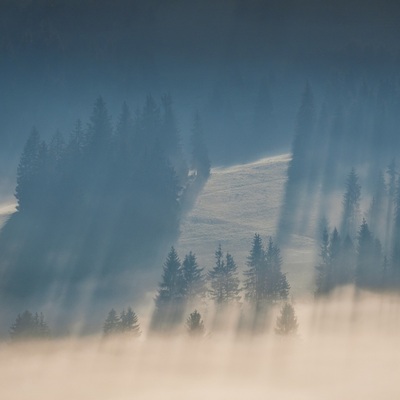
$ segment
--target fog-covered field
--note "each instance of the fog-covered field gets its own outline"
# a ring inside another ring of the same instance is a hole
[[[95,399],[99,400],[152,399],[178,400],[185,399],[257,399],[276,398],[292,400],[335,399],[395,399],[400,395],[398,350],[400,343],[398,332],[400,325],[400,298],[357,293],[350,288],[335,294],[332,298],[318,303],[299,302],[295,305],[300,326],[298,337],[280,338],[271,331],[252,337],[238,335],[230,328],[217,334],[209,331],[203,339],[190,340],[184,332],[165,338],[148,337],[145,331],[140,339],[118,339],[107,341],[98,336],[38,343],[11,344],[3,343],[0,348],[0,398],[20,400],[31,399]],[[210,322],[205,319],[206,329]]]

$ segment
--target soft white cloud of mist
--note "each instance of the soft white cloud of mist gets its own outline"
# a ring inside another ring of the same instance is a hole
[[[300,325],[299,336],[292,338],[280,338],[271,331],[257,336],[239,336],[232,330],[209,333],[202,340],[191,340],[183,333],[163,338],[144,335],[137,340],[117,338],[108,342],[97,336],[40,343],[2,344],[0,348],[0,398],[17,400],[34,399],[71,399],[122,400],[135,398],[144,399],[252,399],[278,398],[283,399],[396,399],[400,393],[398,381],[399,364],[398,359],[400,316],[400,297],[393,295],[379,295],[357,292],[349,287],[333,294],[330,299],[316,302],[297,302],[295,307]],[[211,326],[211,317],[205,321],[206,329]]]

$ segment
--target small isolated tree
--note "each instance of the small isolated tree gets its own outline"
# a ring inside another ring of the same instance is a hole
[[[195,337],[199,337],[204,335],[204,324],[201,318],[201,314],[196,310],[193,310],[195,311],[191,313],[187,319],[186,324],[187,331],[190,336]]]
[[[140,326],[138,322],[138,318],[136,314],[132,309],[130,306],[127,311],[123,310],[120,315],[120,330],[122,333],[126,333],[131,335],[134,336],[140,336],[141,332],[140,330]]]
[[[285,303],[282,307],[279,315],[276,322],[276,326],[275,330],[276,334],[285,336],[289,335],[293,335],[297,333],[298,325],[297,318],[293,306],[289,303]]]
[[[50,337],[50,329],[45,321],[42,313],[38,314],[38,313],[33,314],[29,311],[25,311],[24,313],[18,315],[15,322],[13,324],[10,329],[10,336],[12,340],[33,339],[45,339]]]
[[[120,326],[120,319],[117,313],[113,308],[108,314],[103,327],[103,331],[105,336],[108,336],[119,332]]]

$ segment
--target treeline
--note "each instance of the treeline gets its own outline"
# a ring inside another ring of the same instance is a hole
[[[386,176],[380,170],[372,189],[373,195],[368,209],[362,219],[361,204],[361,187],[357,171],[353,168],[347,177],[346,190],[343,196],[343,208],[340,229],[335,228],[330,232],[328,221],[323,221],[320,242],[320,262],[316,269],[316,294],[320,295],[329,293],[338,286],[353,284],[357,287],[375,290],[398,290],[400,286],[400,179],[396,180],[397,173],[394,161],[387,167]]]
[[[67,302],[76,297],[74,286],[96,276],[98,283],[98,295],[114,291],[120,275],[151,264],[159,252],[178,236],[180,217],[183,209],[189,206],[210,174],[210,164],[204,143],[200,116],[195,116],[192,132],[192,153],[188,163],[183,153],[177,121],[170,95],[162,96],[160,105],[149,95],[143,106],[132,115],[127,105],[123,105],[117,124],[113,126],[105,102],[101,97],[97,99],[87,126],[78,121],[74,131],[66,138],[57,132],[49,142],[42,140],[37,130],[33,129],[24,147],[18,167],[16,188],[17,212],[11,216],[0,233],[1,271],[1,294],[19,299],[32,297],[47,298],[50,287],[58,287]]]
[[[220,245],[215,252],[215,265],[206,272],[198,266],[195,255],[191,253],[187,254],[182,263],[173,247],[169,253],[164,265],[162,279],[155,300],[155,309],[151,323],[151,330],[158,332],[168,332],[181,325],[187,310],[201,306],[206,307],[210,302],[214,305],[217,317],[222,317],[227,309],[237,309],[244,305],[240,324],[258,330],[264,328],[272,306],[288,300],[290,287],[285,274],[281,271],[282,261],[279,248],[270,239],[265,249],[260,235],[256,234],[253,239],[242,281],[240,279],[238,269],[233,257],[230,253],[224,253]]]
[[[379,81],[349,78],[339,75],[327,83],[325,89],[316,95],[310,84],[306,85],[298,110],[292,147],[292,159],[289,165],[284,199],[277,234],[280,243],[288,241],[291,233],[309,234],[311,227],[309,223],[312,210],[317,210],[320,218],[329,212],[329,200],[335,191],[343,189],[343,177],[352,166],[364,170],[365,191],[372,195],[378,170],[386,167],[392,159],[397,157],[396,149],[400,146],[398,131],[398,106],[400,102],[400,87],[398,78],[389,76]]]
[[[214,321],[210,323],[209,332],[220,328],[219,322],[224,319],[225,313],[240,312],[237,329],[249,333],[260,333],[270,327],[271,317],[276,306],[280,306],[280,313],[276,320],[275,332],[280,335],[295,335],[299,326],[293,305],[289,301],[290,286],[285,275],[281,270],[282,260],[279,249],[270,238],[265,249],[260,234],[255,234],[241,281],[238,269],[233,257],[230,253],[224,253],[220,244],[215,253],[215,265],[207,271],[199,266],[195,254],[190,252],[181,261],[174,247],[171,248],[163,266],[163,273],[155,299],[155,307],[149,326],[149,334],[163,334],[176,333],[184,328],[191,337],[204,337],[206,330],[202,317],[198,309],[207,310],[212,303],[215,311]],[[138,317],[131,307],[118,313],[115,309],[111,309],[103,324],[103,337],[113,337],[121,334],[133,338],[141,335],[141,329]],[[46,339],[50,337],[50,331],[41,314],[34,316],[27,311],[18,316],[10,331],[11,339]],[[222,323],[222,329],[226,328]]]

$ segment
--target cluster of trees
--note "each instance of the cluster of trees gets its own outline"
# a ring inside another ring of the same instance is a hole
[[[50,330],[46,322],[42,313],[38,314],[38,313],[33,314],[27,310],[26,311],[18,315],[15,321],[12,325],[10,329],[10,336],[13,341],[32,339],[48,339],[50,336]]]
[[[150,95],[133,117],[126,103],[114,128],[105,103],[100,96],[95,103],[90,120],[86,127],[78,121],[74,130],[66,140],[59,132],[46,143],[34,128],[27,141],[19,162],[15,194],[18,210],[7,222],[0,233],[1,269],[2,273],[1,293],[20,298],[43,294],[54,282],[67,287],[67,299],[69,288],[94,275],[109,278],[103,289],[113,288],[112,279],[121,271],[131,270],[140,265],[151,265],[152,257],[178,236],[180,215],[186,204],[193,199],[210,174],[210,163],[204,142],[200,117],[196,114],[192,132],[192,151],[190,163],[185,162],[177,121],[170,96],[164,95],[159,106]]]
[[[365,169],[365,189],[368,195],[374,195],[373,190],[378,170],[384,168],[397,155],[396,150],[400,145],[398,130],[398,106],[400,102],[400,87],[397,79],[388,78],[378,82],[374,79],[347,79],[339,75],[327,85],[325,90],[317,97],[309,83],[305,88],[298,111],[292,148],[292,158],[289,165],[284,199],[277,233],[278,241],[282,244],[288,241],[291,233],[311,234],[310,213],[317,209],[320,219],[329,212],[329,201],[335,191],[344,189],[342,178],[351,167],[361,168]]]
[[[136,313],[132,309],[131,307],[128,307],[127,311],[123,310],[119,315],[114,309],[111,309],[104,323],[103,328],[103,332],[105,336],[108,336],[116,334],[128,334],[135,337],[140,336],[141,332],[140,327]]]
[[[255,312],[259,312],[276,303],[287,300],[290,287],[285,274],[281,271],[282,261],[279,248],[270,239],[265,250],[260,235],[255,234],[247,262],[247,268],[244,272],[243,286],[241,286],[238,269],[233,257],[230,253],[224,254],[220,244],[215,253],[215,265],[206,273],[198,266],[195,255],[191,253],[185,256],[182,264],[176,251],[172,246],[163,268],[163,276],[155,300],[155,310],[152,322],[152,330],[166,330],[180,324],[187,308],[208,300],[213,301],[218,311],[229,305],[239,305],[243,294],[246,301]]]
[[[382,172],[377,173],[377,179],[372,190],[374,194],[371,201],[370,206],[361,222],[361,211],[360,207],[361,197],[361,187],[358,176],[354,168],[350,171],[346,183],[346,190],[343,196],[343,211],[340,229],[334,228],[330,233],[326,223],[322,230],[320,252],[320,262],[316,269],[316,295],[330,293],[335,287],[352,283],[358,287],[379,290],[399,288],[400,280],[400,180],[396,182],[397,172],[393,161],[387,169],[387,180]]]

